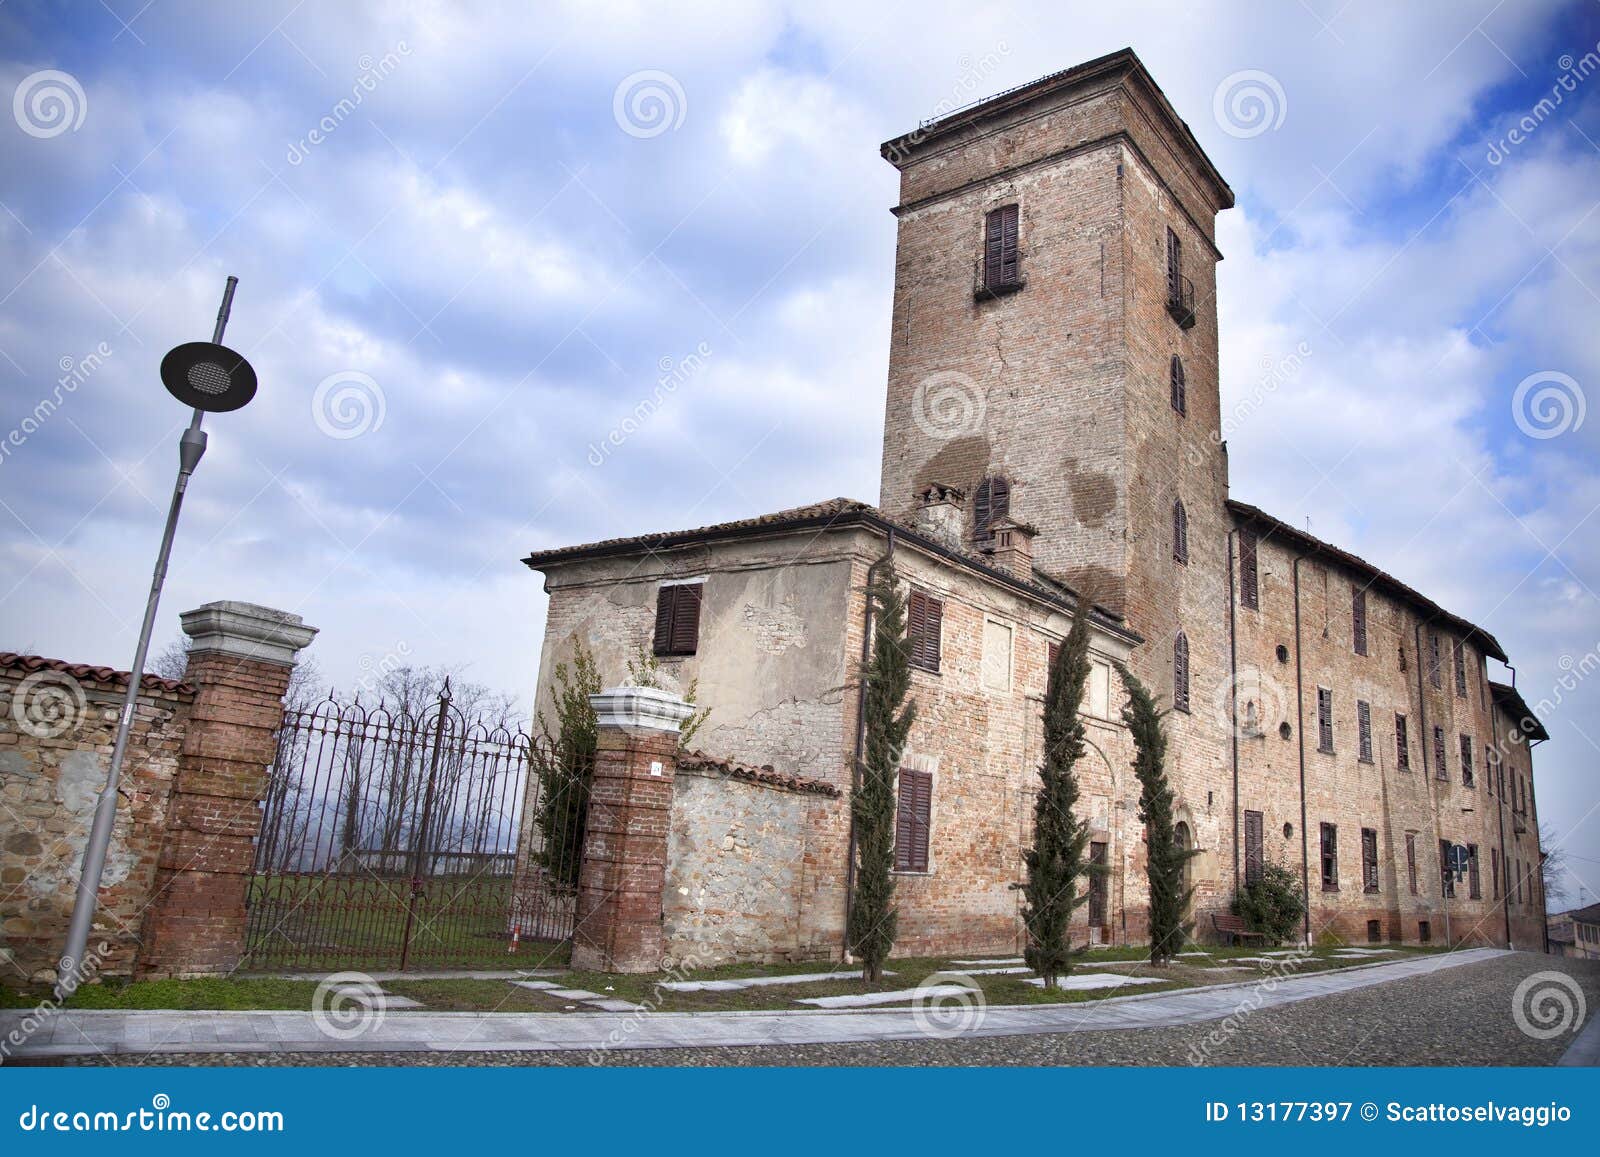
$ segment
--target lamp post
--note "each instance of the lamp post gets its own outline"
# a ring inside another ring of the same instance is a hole
[[[172,395],[193,408],[192,420],[179,439],[179,467],[120,716],[105,786],[99,795],[84,855],[66,945],[59,963],[56,997],[68,998],[84,981],[84,958],[115,820],[119,784],[147,655],[183,498],[189,481],[206,448],[206,433],[201,429],[204,413],[238,410],[252,399],[258,386],[254,370],[243,356],[221,344],[238,279],[228,276],[211,341],[186,343],[173,349],[163,358],[160,371],[163,384]]]

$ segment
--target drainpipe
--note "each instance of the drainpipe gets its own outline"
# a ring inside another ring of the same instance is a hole
[[[1303,683],[1301,638],[1300,565],[1305,556],[1300,554],[1294,561],[1292,570],[1293,576],[1296,695],[1301,832],[1302,844],[1302,884],[1304,903],[1304,937],[1307,948],[1311,943],[1311,924],[1309,890],[1309,840],[1307,826],[1305,738],[1303,700]]]
[[[1240,806],[1239,789],[1239,745],[1237,699],[1237,661],[1235,569],[1234,550],[1238,532],[1237,528],[1227,534],[1226,545],[1228,580],[1228,615],[1230,682],[1231,691],[1230,700],[1232,787],[1232,831],[1234,892],[1237,897],[1240,886],[1240,850],[1239,827]]]
[[[1509,950],[1513,947],[1509,909],[1509,889],[1510,873],[1506,858],[1504,834],[1504,755],[1497,750],[1494,787],[1497,804],[1497,822],[1499,841],[1501,906],[1503,911],[1506,946]],[[1500,738],[1496,730],[1496,748],[1500,747]]]
[[[873,622],[873,605],[869,595],[864,601],[860,678],[857,709],[858,713],[851,770],[852,778],[852,805],[850,811],[846,874],[842,956],[849,957],[848,923],[853,897],[856,873],[855,856],[857,837],[853,808],[853,794],[859,790],[866,729],[865,710],[867,691],[866,670],[870,659]],[[869,590],[879,568],[892,563],[896,545],[895,531],[891,528],[887,532],[887,548],[885,554],[868,567],[867,584]]]
[[[1435,848],[1444,843],[1438,804],[1433,783],[1439,769],[1430,769],[1429,762],[1433,754],[1432,736],[1427,723],[1426,692],[1423,681],[1423,663],[1421,643],[1421,630],[1424,623],[1420,618],[1414,628],[1414,645],[1417,664],[1417,680],[1419,700],[1419,739],[1422,745],[1423,757],[1422,763],[1430,808],[1435,824]],[[1440,876],[1440,901],[1445,924],[1445,941],[1447,948],[1453,947],[1449,898],[1444,887],[1445,864],[1441,861],[1439,866]]]

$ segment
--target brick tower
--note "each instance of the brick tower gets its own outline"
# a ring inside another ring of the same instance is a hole
[[[895,288],[880,501],[886,513],[909,519],[927,487],[939,483],[966,491],[966,532],[978,547],[986,546],[980,521],[1004,513],[1038,527],[1033,563],[1120,611],[1146,642],[1135,651],[1134,666],[1165,704],[1174,704],[1174,663],[1193,671],[1187,717],[1180,701],[1170,723],[1178,765],[1174,778],[1203,847],[1226,847],[1232,838],[1225,781],[1228,730],[1222,683],[1227,671],[1227,464],[1219,429],[1215,214],[1233,204],[1232,192],[1131,50],[1124,50],[996,96],[883,145],[882,153],[901,173]]]

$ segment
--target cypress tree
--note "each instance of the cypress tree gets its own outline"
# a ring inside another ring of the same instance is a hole
[[[579,638],[574,641],[572,665],[562,662],[555,664],[554,708],[557,723],[554,732],[541,712],[537,720],[541,735],[530,747],[532,768],[540,780],[541,798],[535,822],[542,839],[536,858],[557,885],[575,890],[578,884],[590,789],[597,745],[597,719],[588,697],[601,691],[601,679],[592,654]]]
[[[871,657],[862,677],[866,680],[864,751],[850,806],[856,846],[856,872],[848,919],[848,940],[852,952],[862,959],[864,981],[878,981],[895,939],[897,927],[893,879],[897,774],[906,739],[915,715],[915,702],[905,703],[911,677],[904,602],[898,589],[893,563],[885,564],[867,592],[875,623]]]
[[[1034,845],[1023,853],[1028,874],[1023,887],[1026,903],[1023,915],[1027,936],[1024,959],[1044,980],[1046,988],[1054,988],[1059,978],[1068,974],[1081,949],[1073,950],[1068,940],[1071,914],[1087,900],[1087,891],[1079,893],[1079,879],[1090,872],[1084,856],[1089,840],[1088,824],[1073,814],[1080,794],[1075,767],[1086,751],[1085,731],[1080,712],[1090,667],[1088,651],[1090,600],[1081,596],[1074,611],[1072,626],[1049,675],[1044,714],[1044,759],[1039,769],[1041,787],[1036,798]]]
[[[1149,898],[1150,962],[1163,967],[1181,950],[1185,934],[1184,919],[1193,890],[1184,886],[1185,866],[1199,851],[1180,847],[1176,844],[1173,815],[1174,794],[1164,770],[1167,741],[1158,707],[1150,692],[1125,666],[1118,664],[1118,671],[1130,697],[1122,712],[1122,720],[1129,729],[1135,746],[1134,772],[1141,786],[1138,815],[1144,825],[1147,846],[1146,867]]]

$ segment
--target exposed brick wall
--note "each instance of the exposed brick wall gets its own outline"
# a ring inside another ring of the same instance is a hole
[[[72,911],[83,850],[99,792],[104,783],[127,680],[63,677],[59,687],[81,691],[84,706],[63,718],[64,726],[22,727],[29,687],[38,690],[37,675],[18,668],[0,668],[0,974],[10,982],[52,982]],[[147,680],[138,701],[124,767],[121,799],[107,861],[91,947],[110,945],[95,975],[127,975],[133,970],[141,921],[150,896],[180,750],[188,724],[192,694]]]
[[[145,916],[140,971],[149,976],[187,976],[225,973],[238,965],[244,948],[246,895],[267,772],[274,755],[291,666],[242,658],[217,651],[198,651],[191,653],[185,678],[197,688],[181,750],[165,834],[161,844],[151,905]]]

